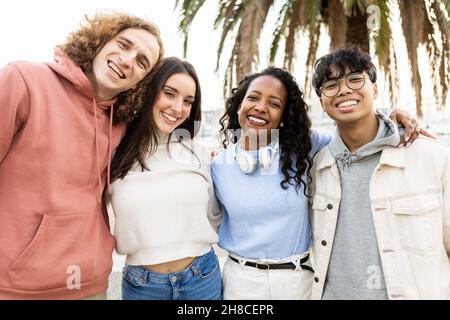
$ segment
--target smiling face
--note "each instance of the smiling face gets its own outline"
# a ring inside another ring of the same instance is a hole
[[[185,73],[177,73],[168,78],[162,89],[160,91],[152,109],[152,113],[155,124],[158,130],[166,134],[170,134],[189,117],[195,99],[196,89],[196,85],[191,76]]]
[[[119,94],[128,90],[134,87],[152,70],[158,59],[160,49],[156,37],[148,31],[141,29],[130,28],[122,31],[104,45],[102,49],[97,53],[92,64],[92,71],[87,74],[99,98],[105,100],[113,98]]]
[[[371,116],[374,114],[374,109],[373,100],[377,98],[377,84],[371,82],[366,72],[363,72],[364,78],[364,84],[360,89],[354,90],[348,87],[344,77],[352,72],[347,68],[345,70],[345,74],[342,78],[337,78],[338,72],[334,67],[331,73],[330,79],[334,78],[339,81],[340,89],[336,96],[332,97],[328,97],[322,94],[320,98],[321,103],[324,110],[329,116],[339,124],[351,123]],[[358,81],[358,79],[349,79],[351,76],[346,81]]]
[[[283,83],[278,79],[268,75],[264,75],[253,80],[250,84],[238,111],[238,119],[240,126],[243,130],[245,135],[250,129],[255,130],[258,135],[264,131],[270,139],[270,130],[279,128],[285,107],[287,96],[286,89]]]

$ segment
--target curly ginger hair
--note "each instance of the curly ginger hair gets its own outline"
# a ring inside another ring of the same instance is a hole
[[[77,30],[69,34],[65,43],[58,46],[65,53],[82,69],[84,73],[88,73],[92,71],[92,65],[95,57],[105,44],[125,29],[133,28],[146,30],[155,36],[160,48],[157,62],[153,68],[154,71],[161,62],[164,55],[163,45],[158,27],[154,24],[139,17],[122,13],[110,12],[96,13],[93,17],[85,16],[86,23]],[[118,99],[116,103],[117,107],[114,112],[114,123],[122,122],[129,123],[135,118],[144,103],[145,95],[151,72],[134,88],[118,94]]]

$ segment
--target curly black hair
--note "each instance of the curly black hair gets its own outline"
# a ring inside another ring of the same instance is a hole
[[[271,76],[281,81],[286,89],[287,95],[286,103],[282,118],[283,126],[279,128],[279,138],[281,170],[285,177],[280,184],[283,189],[287,189],[289,184],[295,186],[297,192],[302,185],[304,186],[303,192],[306,197],[306,185],[311,181],[310,170],[313,163],[310,153],[312,147],[311,136],[311,121],[308,115],[308,107],[303,98],[304,96],[295,79],[290,73],[282,69],[274,67],[269,67],[261,72],[248,75],[239,83],[237,88],[233,89],[233,93],[226,101],[226,110],[220,120],[221,130],[220,128],[221,143],[225,149],[230,142],[236,143],[236,137],[234,133],[241,128],[238,119],[238,111],[252,81],[261,76]],[[302,178],[304,173],[306,173],[307,181]]]

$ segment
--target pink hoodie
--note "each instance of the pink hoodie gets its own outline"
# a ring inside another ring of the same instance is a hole
[[[79,67],[61,51],[56,49],[54,63],[40,64],[25,62],[12,63],[0,70],[0,281],[0,299],[77,299],[106,291],[112,264],[112,253],[115,242],[109,231],[107,216],[102,209],[101,195],[109,169],[111,153],[117,146],[125,131],[125,125],[112,125],[110,117],[114,101],[98,101],[90,82]]]

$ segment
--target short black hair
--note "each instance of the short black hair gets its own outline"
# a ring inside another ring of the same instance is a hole
[[[348,68],[352,72],[367,72],[372,83],[375,83],[377,78],[377,73],[375,65],[372,63],[370,55],[357,47],[352,46],[350,47],[343,47],[328,54],[318,59],[315,63],[315,68],[312,80],[312,83],[316,93],[320,97],[321,95],[320,88],[324,82],[329,78],[332,72],[332,68],[335,67],[338,71],[337,77],[341,77],[345,75],[345,68]]]

